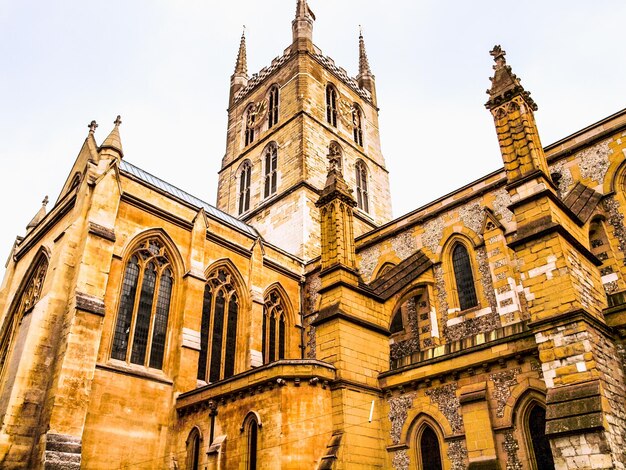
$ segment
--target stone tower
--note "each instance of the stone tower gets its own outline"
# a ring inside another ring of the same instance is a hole
[[[305,0],[299,0],[292,25],[293,41],[283,54],[258,73],[248,77],[245,37],[241,40],[234,73],[231,78],[226,151],[219,175],[217,207],[251,224],[269,241],[306,260],[320,255],[320,229],[319,212],[315,204],[324,188],[328,154],[336,155],[347,184],[354,192],[358,206],[355,210],[355,236],[359,235],[389,220],[391,215],[388,175],[380,146],[375,81],[368,62],[363,37],[359,36],[359,74],[353,79],[312,43],[314,15]]]

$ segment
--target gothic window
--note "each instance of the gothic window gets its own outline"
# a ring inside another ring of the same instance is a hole
[[[337,128],[337,92],[333,85],[328,84],[326,87],[326,118],[328,123]]]
[[[358,161],[355,166],[356,174],[356,183],[357,203],[357,207],[365,212],[369,212],[368,187],[368,176],[367,169],[365,165],[362,161]]]
[[[258,420],[258,415],[254,412],[249,412],[244,421],[241,430],[244,434],[246,450],[244,457],[244,468],[247,470],[257,470],[259,432],[262,424]]]
[[[266,198],[276,193],[277,187],[277,148],[276,144],[271,144],[265,149],[264,158],[264,197]]]
[[[270,90],[269,95],[269,107],[268,128],[272,127],[278,123],[279,109],[279,91],[278,86],[274,85]]]
[[[238,317],[239,309],[238,298],[232,280],[231,275],[225,268],[220,268],[210,275],[205,288],[204,294],[201,327],[201,348],[199,358],[197,379],[214,382],[234,376]]]
[[[531,407],[527,420],[527,437],[529,437],[529,443],[532,451],[531,460],[535,469],[548,470],[554,470],[555,466],[551,450],[549,441],[545,434],[546,420],[546,413],[543,407],[535,403]]]
[[[254,141],[255,137],[256,115],[254,111],[254,106],[250,105],[247,109],[245,115],[245,146],[249,145]]]
[[[135,250],[126,264],[112,349],[112,358],[156,369],[162,369],[164,357],[168,320],[173,283],[173,273],[168,253],[162,243],[156,239],[148,239]]]
[[[251,174],[251,165],[249,161],[246,161],[242,166],[239,177],[240,184],[239,187],[239,214],[242,214],[250,209],[250,196]]]
[[[454,275],[456,283],[459,306],[461,310],[469,309],[477,306],[478,304],[469,254],[467,249],[462,243],[457,243],[452,252],[452,260]]]
[[[418,444],[420,469],[423,470],[443,470],[439,440],[434,430],[429,425],[424,425],[423,429],[419,436]]]
[[[40,298],[43,285],[48,268],[48,259],[42,252],[33,264],[34,267],[31,269],[26,281],[13,302],[11,309],[4,322],[0,331],[0,377],[4,376],[5,364],[13,346],[24,315],[31,311]]]
[[[273,362],[285,358],[286,313],[282,299],[276,291],[273,291],[265,298],[264,309],[262,339],[262,350],[263,360],[265,364]]]
[[[362,112],[358,106],[354,105],[352,109],[353,138],[356,144],[363,147],[363,140],[362,117]]]
[[[201,443],[201,439],[200,434],[197,428],[194,428],[191,432],[187,440],[187,469],[194,470],[199,470],[200,453]]]

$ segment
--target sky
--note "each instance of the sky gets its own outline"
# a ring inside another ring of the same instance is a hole
[[[225,2],[212,0],[108,0],[100,3],[69,0],[0,0],[0,198],[2,210],[0,229],[0,276],[16,235],[24,235],[26,225],[37,212],[45,195],[55,201],[88,131],[87,125],[93,118],[100,124],[95,137],[100,144],[112,129],[116,115],[122,115],[121,135],[126,160],[211,203],[215,203],[217,176],[225,145],[228,92],[243,24],[246,28],[249,74],[259,71],[290,44],[296,0],[242,0]],[[493,64],[489,52],[496,43],[506,49],[508,62],[538,104],[537,121],[543,145],[547,145],[626,107],[626,62],[624,58],[626,3],[622,0],[528,0],[524,2],[440,0],[308,0],[317,18],[314,27],[314,43],[355,77],[358,64],[358,27],[362,25],[371,67],[376,77],[382,148],[389,169],[393,210],[395,218],[503,166],[491,116],[484,106]]]

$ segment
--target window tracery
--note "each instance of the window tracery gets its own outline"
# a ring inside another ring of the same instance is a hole
[[[280,360],[285,358],[286,313],[283,301],[281,297],[276,291],[272,291],[265,299],[264,305],[264,309],[262,339],[262,350],[263,360],[265,364]]]
[[[219,268],[210,275],[205,287],[203,302],[201,330],[201,348],[199,358],[197,379],[209,382],[215,382],[233,376],[235,371],[235,360],[239,305],[238,297],[230,273],[224,268]]]
[[[156,369],[162,369],[164,357],[168,321],[174,278],[169,256],[163,244],[158,239],[152,238],[143,242],[135,249],[126,265],[122,286],[111,356],[112,358]]]

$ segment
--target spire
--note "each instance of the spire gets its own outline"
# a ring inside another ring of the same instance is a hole
[[[368,60],[361,26],[359,26],[359,77],[369,75],[367,76],[371,76],[372,74]]]
[[[37,227],[47,214],[46,207],[49,201],[47,194],[42,202],[42,206],[34,217],[29,223],[26,228],[27,229],[27,233]]]
[[[367,90],[370,93],[374,106],[377,106],[377,98],[376,93],[375,78],[371,71],[367,55],[361,26],[359,26],[359,72],[356,78],[360,88]]]
[[[538,107],[530,96],[530,92],[525,91],[518,78],[512,71],[511,67],[507,65],[505,57],[506,53],[500,45],[496,45],[489,53],[494,59],[495,64],[493,68],[495,72],[494,77],[490,78],[493,86],[486,92],[490,97],[489,101],[484,105],[491,110],[503,103],[518,95],[523,98],[533,111],[537,111]]]
[[[313,22],[315,21],[315,15],[309,7],[306,0],[297,0],[296,16],[292,23],[293,42],[296,50],[313,50],[312,41]]]
[[[120,135],[119,132],[119,127],[122,122],[121,117],[119,114],[114,122],[114,128],[105,140],[100,147],[100,151],[107,149],[113,150],[113,151],[118,153],[119,157],[121,158],[123,157],[123,153]]]
[[[248,77],[247,72],[247,54],[246,47],[245,28],[244,24],[239,48],[234,74],[238,76]]]

